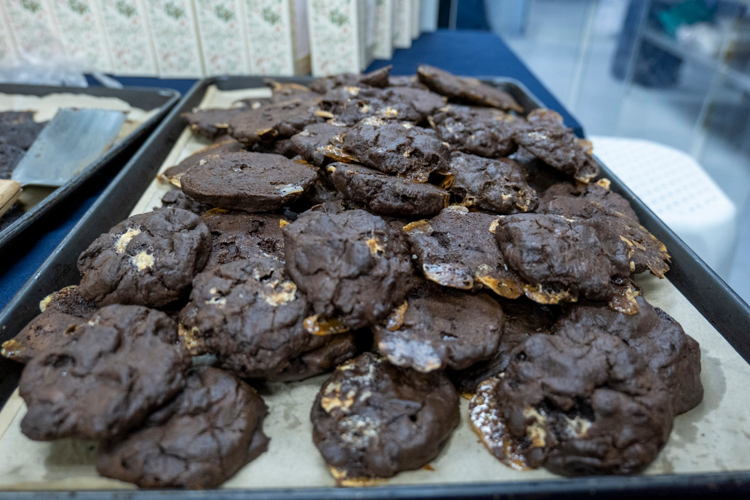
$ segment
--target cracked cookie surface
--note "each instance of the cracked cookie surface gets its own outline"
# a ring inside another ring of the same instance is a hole
[[[174,488],[201,489],[217,487],[236,473],[241,467],[255,459],[268,449],[269,438],[263,433],[262,424],[268,408],[254,389],[230,373],[206,366],[191,369],[186,378],[186,387],[172,402],[151,414],[143,425],[122,438],[102,441],[96,460],[97,473],[107,477],[133,483],[142,488]]]
[[[21,429],[25,435],[34,440],[49,440],[71,437],[79,439],[98,439],[115,437],[140,424],[150,412],[167,402],[185,386],[184,374],[191,362],[189,355],[177,342],[177,324],[164,313],[141,306],[110,305],[97,311],[88,322],[78,326],[71,333],[68,341],[31,360],[23,371],[20,384],[20,394],[28,406],[28,410],[21,423]]]
[[[80,290],[82,296],[100,306],[117,303],[161,307],[176,301],[189,287],[194,275],[202,269],[208,256],[211,238],[208,228],[196,214],[177,208],[162,208],[151,212],[132,216],[100,236],[78,258],[78,268],[82,275]]]

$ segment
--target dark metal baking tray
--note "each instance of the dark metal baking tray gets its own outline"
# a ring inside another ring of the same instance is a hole
[[[625,498],[633,495],[683,499],[721,493],[723,498],[734,495],[750,495],[750,471],[739,472],[620,477],[607,477],[492,483],[445,484],[432,486],[385,486],[363,489],[314,488],[259,490],[165,491],[59,492],[0,493],[0,498],[61,498],[73,495],[77,498],[123,498],[162,499],[171,497],[185,499],[211,498],[296,499],[314,500],[356,498],[401,499],[446,498],[578,498],[587,497]],[[0,315],[0,342],[9,339],[38,314],[38,303],[43,297],[65,286],[78,283],[80,279],[76,266],[77,257],[97,236],[127,217],[155,175],[185,127],[180,115],[199,105],[209,85],[216,85],[221,90],[232,90],[262,86],[264,79],[259,77],[217,77],[198,82],[163,122],[38,271],[24,286]],[[629,200],[643,224],[669,248],[673,262],[667,277],[728,341],[746,361],[750,362],[750,308],[646,206],[601,163],[602,174],[612,180],[611,188]],[[520,82],[511,79],[484,79],[509,92],[527,111],[543,106]],[[0,403],[4,404],[17,386],[22,365],[0,358]],[[278,78],[280,82],[308,83],[309,78]]]
[[[157,113],[139,126],[122,140],[111,148],[94,163],[78,174],[65,184],[53,191],[12,224],[0,233],[0,249],[12,241],[53,207],[62,200],[75,194],[80,186],[94,175],[125,157],[131,145],[140,140],[153,130],[179,100],[180,93],[172,89],[142,88],[115,89],[100,87],[89,87],[85,88],[8,84],[0,84],[0,94],[14,94],[40,96],[63,93],[88,95],[96,97],[112,97],[121,99],[134,107],[149,111],[159,108]]]

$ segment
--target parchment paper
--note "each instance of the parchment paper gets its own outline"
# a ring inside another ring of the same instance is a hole
[[[676,418],[669,442],[645,474],[690,473],[750,470],[750,428],[746,403],[750,400],[750,367],[670,282],[643,275],[639,282],[648,301],[670,313],[700,345],[702,357],[701,377],[705,390],[704,400],[697,408]],[[312,441],[312,427],[308,417],[317,390],[328,375],[323,375],[302,382],[269,384],[259,389],[270,409],[263,428],[271,440],[268,452],[243,468],[222,487],[227,488],[260,488],[331,487],[334,483]],[[0,489],[95,489],[133,488],[132,485],[98,477],[94,467],[96,443],[67,440],[46,443],[31,441],[21,434],[19,425],[26,408],[16,391],[0,413]],[[460,425],[441,454],[430,464],[434,470],[423,469],[402,473],[382,484],[423,484],[542,480],[560,478],[542,470],[519,472],[506,467],[489,454],[472,431],[468,422],[468,401],[462,400]],[[201,106],[229,106],[239,98],[267,96],[267,89],[225,92],[210,88]],[[162,167],[162,171],[206,144],[186,129]],[[160,205],[160,197],[171,188],[167,182],[156,178],[132,213],[144,212]]]

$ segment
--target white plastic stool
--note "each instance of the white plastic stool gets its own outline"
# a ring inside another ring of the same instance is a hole
[[[618,177],[666,224],[711,267],[726,280],[729,273],[736,239],[737,210],[734,204],[690,155],[676,149],[646,140],[612,137],[595,136],[589,138],[593,143],[594,154]]]

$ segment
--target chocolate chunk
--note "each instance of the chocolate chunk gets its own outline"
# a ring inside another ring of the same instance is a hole
[[[10,359],[23,363],[27,363],[33,358],[56,348],[65,343],[70,338],[69,334],[78,326],[88,321],[96,310],[94,304],[82,297],[77,286],[69,286],[47,296],[40,303],[41,313],[22,329],[14,338],[3,343],[0,354]]]
[[[8,111],[0,113],[0,144],[11,145],[23,150],[28,150],[46,125],[46,122],[40,123],[35,122],[33,118],[34,113],[27,111]]]
[[[310,333],[325,334],[365,327],[376,323],[385,318],[394,307],[402,303],[411,286],[410,279],[412,272],[407,246],[401,235],[389,227],[383,219],[362,210],[351,210],[336,214],[311,211],[283,228],[287,270],[294,281],[307,296],[313,307],[313,314],[304,324]]]
[[[486,287],[503,297],[518,298],[523,292],[523,282],[512,272],[508,270],[502,255],[490,232],[490,227],[496,217],[489,214],[468,212],[465,207],[451,206],[441,211],[439,215],[431,219],[411,223],[403,228],[407,235],[416,264],[427,279],[444,286],[466,290],[476,290]]]
[[[518,214],[499,218],[493,228],[498,244],[509,267],[514,270],[529,284],[524,287],[527,297],[544,304],[553,304],[566,301],[576,301],[580,296],[593,300],[611,301],[612,306],[624,311],[636,312],[638,307],[628,286],[631,267],[627,256],[629,248],[624,241],[610,237],[600,240],[598,226],[602,223],[606,225],[609,219],[567,219],[563,216],[536,214]],[[622,296],[623,304],[617,305],[617,299]]]
[[[186,387],[171,403],[150,415],[145,424],[128,435],[101,442],[96,461],[96,470],[102,476],[133,483],[142,488],[175,488],[198,489],[215,488],[231,477],[242,467],[267,450],[269,439],[262,431],[263,420],[269,409],[255,390],[232,374],[211,367],[201,366],[191,370],[186,378]]]
[[[338,161],[355,161],[385,173],[398,175],[416,182],[426,182],[432,172],[447,172],[448,168],[450,151],[448,147],[423,129],[408,123],[404,123],[372,117],[364,120],[341,135],[341,150],[344,154],[338,154],[329,149],[326,155]],[[338,148],[338,144],[332,143],[330,147]]]
[[[0,179],[10,179],[14,170],[25,154],[24,150],[14,145],[0,142]]]
[[[164,171],[162,175],[168,179],[173,185],[180,187],[180,178],[191,168],[197,166],[205,159],[210,156],[219,154],[242,151],[243,147],[240,143],[227,135],[223,135],[210,145],[194,153],[183,160],[177,165],[170,167]]]
[[[194,199],[221,208],[255,213],[275,211],[294,202],[312,187],[317,175],[315,169],[308,165],[295,162],[280,155],[242,152],[210,156],[203,163],[193,168],[184,175],[181,181],[183,191]]]
[[[447,142],[461,151],[489,158],[505,157],[516,151],[517,145],[513,137],[514,131],[523,121],[497,109],[451,104],[437,111],[430,120],[431,124],[436,131],[440,140]]]
[[[390,65],[366,74],[358,75],[360,74],[345,73],[319,78],[313,81],[310,85],[310,89],[317,93],[324,94],[337,87],[354,86],[367,86],[379,88],[384,88],[388,85],[389,79]]]
[[[207,138],[213,140],[227,133],[230,121],[236,117],[247,112],[250,108],[241,106],[232,108],[223,108],[195,109],[191,112],[182,115],[187,120],[192,131],[197,134]]]
[[[562,124],[562,117],[551,110],[539,109],[531,112],[527,119],[528,123],[523,126],[516,127],[513,137],[517,143],[545,163],[582,182],[587,183],[597,177],[599,173],[598,165],[591,154],[591,142],[577,138],[573,132]]]
[[[495,87],[484,84],[474,78],[459,77],[429,65],[419,65],[417,72],[419,80],[434,92],[445,96],[455,102],[493,107],[505,110],[511,110],[523,113],[523,109],[511,95]]]
[[[460,420],[457,392],[442,372],[422,373],[396,367],[370,353],[365,353],[339,367],[323,385],[312,408],[313,440],[339,486],[355,486],[365,484],[371,479],[391,477],[401,471],[421,468],[438,455]]]
[[[489,159],[454,151],[451,156],[450,169],[453,179],[449,191],[459,199],[462,205],[470,208],[474,207],[503,214],[534,211],[537,204],[537,192],[527,184],[523,168],[512,160],[506,158],[494,159]]]
[[[445,288],[427,281],[423,281],[412,290],[404,304],[395,311],[383,325],[372,327],[378,349],[392,364],[406,368],[411,368],[424,373],[445,368],[464,369],[477,362],[489,358],[496,350],[501,337],[503,322],[503,312],[499,304],[488,294],[481,292],[476,294]]]
[[[511,360],[511,352],[520,344],[533,335],[541,333],[550,333],[559,313],[558,308],[538,304],[525,298],[520,298],[516,300],[500,300],[503,312],[503,322],[502,335],[498,346],[489,359],[478,362],[465,369],[451,372],[450,376],[461,393],[468,394],[474,393],[481,382],[496,376],[505,371]]]
[[[607,213],[599,209],[601,207],[618,212],[636,222],[640,221],[628,201],[621,196],[609,190],[610,181],[606,179],[601,179],[594,183],[582,184],[560,183],[549,187],[540,197],[538,212],[562,215],[569,217],[590,217],[597,213]]]
[[[376,214],[409,217],[430,217],[435,215],[448,205],[449,197],[447,192],[431,184],[411,182],[402,178],[385,174],[377,170],[354,164],[336,163],[328,166],[328,171],[335,169],[331,177],[336,188],[343,194],[345,199],[365,207],[369,211]]]
[[[210,246],[210,233],[197,215],[178,208],[162,208],[149,213],[135,215],[118,224],[95,240],[78,258],[78,268],[83,276],[80,286],[81,296],[101,306],[115,303],[145,305],[151,307],[163,307],[175,301],[188,290],[194,275],[202,269],[207,259]]]
[[[700,380],[701,356],[698,343],[684,332],[680,324],[663,311],[650,305],[643,297],[639,296],[637,300],[639,307],[638,314],[627,315],[614,311],[603,305],[591,304],[575,306],[554,325],[554,334],[567,337],[579,343],[588,343],[591,338],[602,332],[619,337],[642,356],[651,368],[669,389],[673,408],[677,414],[686,412],[699,404],[703,396],[703,387]]]
[[[554,473],[569,476],[600,474],[633,474],[642,470],[654,460],[667,441],[672,427],[672,409],[668,390],[648,367],[640,355],[618,338],[607,334],[592,335],[585,343],[577,343],[567,338],[540,334],[531,337],[512,351],[512,358],[502,378],[493,378],[481,384],[470,405],[470,421],[491,453],[502,462],[515,469],[531,469],[542,466]]]
[[[190,332],[190,337],[205,346],[207,352],[216,354],[223,368],[231,370],[244,378],[257,378],[276,381],[283,372],[285,380],[304,378],[317,374],[355,355],[356,349],[352,334],[346,334],[348,349],[331,351],[338,357],[330,360],[320,359],[317,366],[298,366],[290,370],[292,361],[312,351],[322,351],[332,338],[312,335],[306,331],[303,322],[309,316],[310,308],[306,297],[288,277],[283,262],[271,257],[260,257],[222,265],[200,274],[195,278],[189,303],[180,314],[180,326]]]
[[[263,256],[271,256],[283,261],[284,257],[283,237],[280,226],[288,222],[280,216],[271,214],[247,214],[235,212],[227,212],[221,209],[216,209],[204,214],[203,219],[211,234],[211,249],[204,269],[208,270],[223,264],[241,260]]]
[[[211,206],[197,201],[185,194],[179,189],[172,189],[161,198],[162,207],[167,208],[171,207],[186,210],[197,215],[201,215],[212,208]]]
[[[32,359],[23,370],[19,392],[29,408],[21,423],[21,431],[33,440],[50,440],[68,437],[80,439],[98,439],[115,437],[142,423],[150,412],[166,403],[181,391],[185,384],[184,374],[190,365],[190,358],[185,350],[177,344],[177,325],[164,313],[139,306],[112,305],[101,309],[95,313],[89,322],[75,328],[67,342]]]
[[[347,127],[338,126],[327,123],[315,123],[305,127],[305,129],[291,138],[291,145],[295,152],[308,162],[313,165],[321,167],[330,161],[324,154],[324,149],[334,137],[338,136],[347,130]]]
[[[294,100],[266,105],[255,110],[247,110],[233,117],[229,124],[229,134],[243,144],[249,146],[262,142],[267,142],[292,136],[303,130],[306,125],[323,121],[317,98],[306,100]]]

